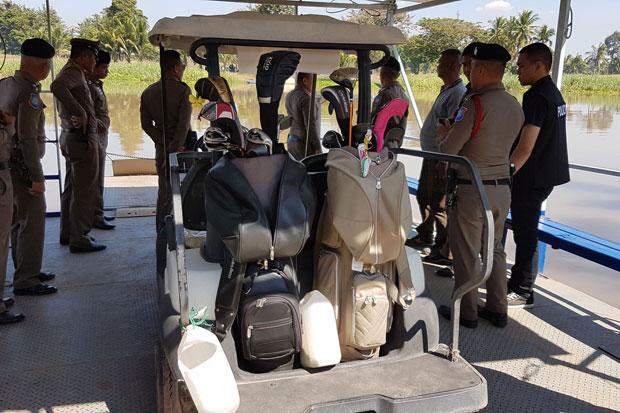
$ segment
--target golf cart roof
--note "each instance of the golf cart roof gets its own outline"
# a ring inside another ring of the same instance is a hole
[[[315,49],[331,48],[338,44],[341,49],[351,50],[368,45],[395,45],[404,43],[406,39],[402,32],[394,27],[356,24],[321,15],[268,15],[247,11],[239,11],[228,14],[211,16],[197,15],[160,19],[148,34],[151,43],[158,46],[160,42],[167,48],[188,50],[195,41],[201,39],[222,39],[221,53],[237,53],[235,43],[255,42],[254,47],[263,42],[266,47],[270,44],[285,43],[313,44]],[[227,42],[233,46],[224,46]]]

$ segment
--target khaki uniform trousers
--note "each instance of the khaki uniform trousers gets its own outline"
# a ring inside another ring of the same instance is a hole
[[[99,146],[97,134],[86,136],[63,130],[60,137],[60,142],[62,153],[66,160],[66,173],[64,189],[61,196],[61,227],[60,240],[69,240],[70,245],[78,246],[89,245],[91,241],[88,235],[93,223],[93,212],[97,195],[98,175],[98,160]]]
[[[434,243],[434,249],[438,250],[442,248],[446,242],[447,236],[447,227],[446,198],[446,180],[438,173],[437,168],[439,162],[434,160],[424,159],[420,175],[419,186],[416,196],[418,202],[422,220],[417,229],[420,239],[430,242],[433,240],[433,233],[436,229],[436,235]]]
[[[172,209],[172,195],[170,185],[170,181],[166,176],[165,160],[168,155],[164,149],[158,145],[156,145],[156,167],[158,175],[158,192],[156,210],[156,230],[158,234],[165,223],[165,217],[171,213]]]
[[[36,197],[29,193],[30,185],[24,182],[19,174],[12,172],[13,196],[13,216],[11,234],[12,256],[15,268],[14,277],[14,288],[28,288],[39,284],[38,276],[41,271],[44,247],[46,202],[44,194]]]
[[[104,220],[104,192],[105,170],[106,152],[108,144],[108,133],[106,132],[99,134],[98,168],[98,191],[96,195],[96,205],[94,222],[96,223]]]
[[[298,138],[293,138],[296,140],[289,140],[287,143],[287,150],[296,160],[300,161],[306,157],[322,153],[321,143],[312,139],[308,142],[308,150],[306,155],[306,142]]]
[[[6,277],[6,273],[9,249],[9,240],[11,227],[13,204],[13,195],[11,178],[9,170],[0,170],[0,298],[4,298],[4,288]],[[0,313],[6,311],[4,303],[0,300]]]
[[[455,276],[455,289],[479,275],[481,268],[481,258],[483,219],[479,198],[473,185],[462,184],[457,187],[456,205],[449,209],[449,240],[452,251]],[[490,276],[486,284],[486,308],[490,311],[503,314],[507,314],[507,289],[506,256],[502,242],[503,230],[510,204],[510,187],[506,185],[484,185],[494,220],[494,235],[493,265]],[[461,312],[460,317],[467,320],[477,320],[478,294],[476,289],[463,296],[461,303]]]

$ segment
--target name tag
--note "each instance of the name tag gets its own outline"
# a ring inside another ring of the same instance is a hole
[[[558,118],[560,118],[566,116],[567,112],[567,109],[565,104],[557,107],[558,114]]]

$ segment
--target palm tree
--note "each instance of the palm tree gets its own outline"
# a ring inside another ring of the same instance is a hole
[[[504,17],[500,16],[491,21],[490,20],[491,26],[489,30],[489,41],[495,43],[502,44],[507,47],[506,42],[508,37],[509,21]]]
[[[555,34],[555,29],[551,28],[546,25],[541,25],[543,26],[540,26],[538,31],[536,35],[536,40],[549,46],[552,46],[553,42],[552,39]]]
[[[534,37],[536,28],[535,24],[540,17],[531,10],[524,10],[519,15],[514,18],[511,18],[510,22],[510,26],[511,37],[514,41],[514,47],[513,51],[515,55],[521,48],[530,43]]]
[[[594,73],[600,73],[604,68],[606,64],[606,55],[607,49],[605,43],[601,43],[597,46],[592,46],[591,51],[587,52],[587,56],[586,61]]]

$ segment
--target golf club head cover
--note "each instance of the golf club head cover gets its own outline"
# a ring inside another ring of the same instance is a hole
[[[330,116],[334,110],[335,111],[338,124],[340,128],[342,136],[348,137],[349,133],[349,124],[350,112],[349,114],[351,99],[348,90],[342,86],[329,86],[321,89],[321,96],[329,102],[329,110]]]
[[[233,102],[231,90],[226,80],[219,76],[213,76],[199,79],[195,84],[195,89],[198,96],[212,102],[222,102],[232,104]]]
[[[274,51],[260,56],[257,68],[256,84],[258,101],[259,100],[261,129],[268,134],[271,139],[276,143],[278,139],[277,134],[278,108],[282,95],[285,81],[295,72],[299,63],[301,57],[299,53],[288,51]]]

